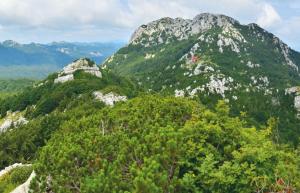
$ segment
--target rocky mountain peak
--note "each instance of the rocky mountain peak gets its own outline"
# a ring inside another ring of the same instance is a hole
[[[181,40],[186,39],[191,36],[199,33],[204,32],[214,27],[229,27],[239,23],[238,21],[230,17],[223,15],[217,14],[203,13],[198,15],[192,19],[175,18],[175,19],[168,17],[162,18],[158,20],[149,23],[145,25],[141,25],[134,33],[131,38],[130,43],[137,44],[146,41],[148,42],[144,45],[147,47],[153,43],[157,44],[164,43],[169,43],[174,36],[176,40]]]
[[[81,70],[85,72],[96,76],[97,77],[101,78],[102,76],[98,66],[91,60],[86,58],[83,58],[76,60],[65,67],[63,69],[59,74],[57,78],[56,78],[54,82],[57,83],[61,83],[73,80],[74,78],[74,77],[73,73],[79,70]]]
[[[203,13],[194,17],[193,19],[173,18],[166,17],[149,23],[138,28],[131,40],[131,44],[105,61],[103,66],[113,69],[125,75],[132,74],[142,77],[139,80],[140,84],[146,85],[151,89],[175,91],[175,95],[181,96],[183,95],[192,97],[200,93],[216,94],[225,99],[238,100],[238,93],[243,92],[243,94],[252,92],[259,93],[271,98],[278,93],[280,89],[292,86],[300,79],[299,69],[300,61],[299,63],[300,55],[289,47],[273,34],[268,32],[256,24],[243,25],[231,17],[215,14]],[[283,78],[279,82],[278,77],[278,72]],[[296,107],[300,106],[297,98],[295,104]],[[278,104],[275,99],[270,103]],[[143,51],[139,48],[144,46]],[[157,78],[154,74],[162,77]],[[147,76],[143,74],[149,72]]]
[[[236,20],[228,16],[220,14],[202,13],[194,17],[193,22],[204,22],[217,25],[220,26],[228,25],[228,23],[233,24],[238,24],[240,23]]]

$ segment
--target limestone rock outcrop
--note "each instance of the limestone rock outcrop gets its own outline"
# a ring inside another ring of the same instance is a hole
[[[102,75],[100,71],[98,66],[92,61],[88,59],[84,58],[82,58],[75,61],[63,68],[63,70],[59,73],[57,78],[53,81],[56,83],[62,83],[74,80],[74,72],[81,70],[85,72],[93,75],[100,78],[102,77]]]
[[[300,87],[292,87],[287,89],[286,90],[286,94],[290,94],[294,96],[294,106],[295,108],[298,112],[298,116],[300,119]]]
[[[8,114],[4,119],[2,123],[0,121],[0,133],[5,132],[12,127],[17,127],[21,125],[27,124],[28,122],[28,120],[22,116],[20,112],[12,112],[14,113],[8,112]]]
[[[92,94],[94,94],[95,99],[99,100],[105,103],[105,104],[109,106],[113,106],[116,102],[122,101],[126,101],[127,99],[127,97],[125,96],[121,96],[112,92],[111,92],[107,94],[103,94],[103,93],[99,91],[96,91]]]

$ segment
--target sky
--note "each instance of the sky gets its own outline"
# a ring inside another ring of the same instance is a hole
[[[138,26],[163,17],[180,17],[190,19],[201,13],[205,12],[228,15],[239,21],[243,24],[256,23],[276,35],[294,49],[300,51],[300,0],[0,0],[0,42],[9,39],[24,43],[34,42],[45,43],[56,41],[87,42],[104,42],[115,41],[128,42],[131,35]]]

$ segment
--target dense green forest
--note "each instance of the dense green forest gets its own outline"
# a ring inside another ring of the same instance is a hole
[[[155,95],[143,95],[125,102],[121,102],[113,107],[106,107],[100,102],[89,100],[77,101],[77,106],[65,112],[54,111],[47,116],[41,116],[33,120],[28,124],[15,129],[0,136],[0,168],[16,162],[33,163],[37,176],[32,185],[34,192],[43,192],[50,189],[55,192],[170,192],[245,192],[295,190],[299,190],[300,164],[299,152],[288,146],[280,145],[275,142],[276,134],[276,120],[271,118],[260,131],[246,123],[243,116],[233,117],[229,115],[230,109],[223,101],[219,101],[215,108],[211,110],[202,105],[196,100]],[[285,184],[277,184],[278,180]]]
[[[63,83],[55,83],[56,73],[19,93],[0,99],[1,118],[5,119],[8,115],[8,111],[18,111],[30,122],[26,124],[13,126],[9,131],[0,133],[0,169],[15,163],[24,163],[33,164],[32,167],[15,169],[0,179],[0,192],[9,192],[19,184],[23,184],[34,169],[36,176],[31,183],[31,190],[36,193],[49,191],[66,193],[139,192],[203,192],[208,193],[237,192],[265,192],[296,191],[300,190],[300,151],[295,144],[280,142],[281,135],[278,131],[280,126],[278,118],[269,116],[265,122],[253,121],[249,115],[242,111],[234,113],[227,101],[216,98],[175,97],[166,92],[152,94],[143,87],[137,85],[134,79],[121,77],[108,70],[103,69],[101,78],[92,75],[79,70],[74,73],[74,80]],[[94,98],[93,91],[105,93],[115,93],[127,96],[129,100],[109,106]]]
[[[21,92],[24,88],[31,86],[36,82],[36,80],[26,79],[5,79],[1,80],[0,78],[0,98],[11,95],[15,93]]]
[[[274,119],[270,119],[265,129],[259,131],[252,127],[245,126],[245,122],[241,118],[229,116],[229,108],[221,100],[213,111],[207,109],[196,101],[171,97],[161,97],[156,95],[139,97],[113,108],[104,108],[96,113],[78,120],[71,120],[64,123],[61,129],[55,132],[49,142],[40,152],[37,158],[36,170],[39,175],[35,184],[35,191],[42,193],[46,185],[43,181],[49,174],[52,178],[50,184],[54,192],[173,192],[238,192],[277,191],[295,188],[299,189],[300,165],[300,159],[294,151],[277,145],[272,142],[272,131],[275,125]],[[275,184],[278,179],[289,182],[286,186]]]

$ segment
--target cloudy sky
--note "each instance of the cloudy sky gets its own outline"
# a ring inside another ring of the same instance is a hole
[[[87,42],[102,41],[127,41],[135,28],[144,23],[167,16],[174,17],[192,18],[196,15],[203,12],[220,13],[233,17],[238,20],[243,24],[255,22],[278,36],[293,48],[300,51],[300,0],[0,0],[0,41],[10,39],[18,41],[23,43],[32,42],[73,41]]]

